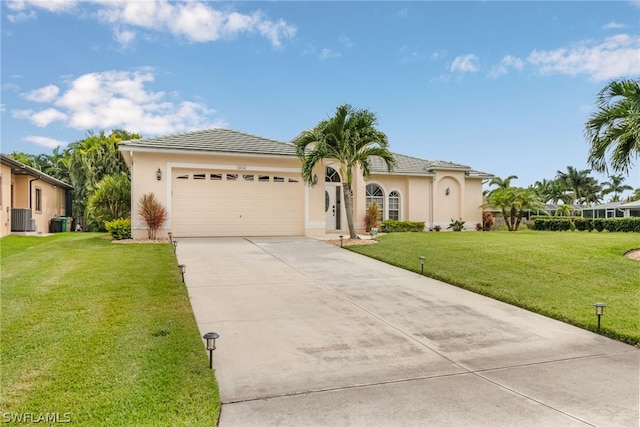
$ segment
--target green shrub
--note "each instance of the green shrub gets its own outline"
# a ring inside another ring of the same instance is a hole
[[[115,240],[120,240],[127,239],[131,238],[131,218],[121,218],[115,220],[109,221],[104,224],[107,230]]]
[[[605,231],[614,232],[640,232],[640,217],[616,218],[591,218],[573,217],[569,218],[563,217],[534,217],[533,221],[535,230],[544,231],[567,231],[565,230],[591,231],[595,230],[599,232]]]
[[[463,230],[464,228],[465,220],[464,222],[461,218],[457,220],[452,219],[450,224],[447,228],[458,232]]]
[[[386,233],[393,232],[420,232],[424,231],[425,226],[424,222],[403,221],[393,220],[384,220],[381,225],[381,231]]]

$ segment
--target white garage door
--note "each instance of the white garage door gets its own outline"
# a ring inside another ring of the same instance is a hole
[[[304,187],[300,174],[271,172],[192,170],[188,169],[173,169],[172,174],[172,229],[174,236],[192,237],[207,236],[257,236],[300,235],[304,234]]]

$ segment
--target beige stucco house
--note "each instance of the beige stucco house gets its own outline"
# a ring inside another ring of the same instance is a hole
[[[71,200],[70,193],[72,186],[31,167],[16,161],[0,153],[0,237],[10,234],[27,232],[44,233],[49,233],[50,221],[54,218],[71,217]]]
[[[136,212],[142,195],[152,192],[168,211],[168,219],[160,235],[165,237],[169,231],[176,237],[217,236],[255,236],[300,235],[319,237],[329,234],[346,234],[348,230],[343,200],[339,165],[329,160],[317,168],[317,186],[305,186],[301,176],[301,163],[292,144],[226,129],[212,129],[188,133],[120,142],[119,148],[131,172],[132,184],[132,234],[135,239],[147,238],[146,225]],[[381,206],[383,218],[425,222],[427,229],[439,225],[445,229],[453,218],[462,218],[471,229],[481,220],[482,189],[483,181],[494,176],[455,163],[424,160],[395,153],[398,165],[390,174],[380,159],[372,159],[372,172],[366,181],[359,175],[353,184],[354,221],[359,232],[364,232],[364,217],[367,205],[375,201]]]

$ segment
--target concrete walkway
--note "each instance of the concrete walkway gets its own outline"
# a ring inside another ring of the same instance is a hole
[[[187,265],[185,278],[197,324],[203,334],[212,330],[220,334],[213,360],[223,403],[220,426],[534,426],[638,426],[640,351],[634,347],[544,317],[344,250],[317,240],[300,237],[267,238],[237,238],[179,239],[177,254],[179,262]]]

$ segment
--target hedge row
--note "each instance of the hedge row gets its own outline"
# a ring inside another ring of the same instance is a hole
[[[381,224],[381,232],[420,232],[424,231],[425,226],[425,222],[400,221],[394,220],[384,220]]]
[[[616,218],[593,218],[571,217],[533,217],[534,230],[555,231],[566,231],[570,230],[587,231],[591,231],[595,230],[600,232],[604,231],[615,232],[640,232],[640,217]]]

